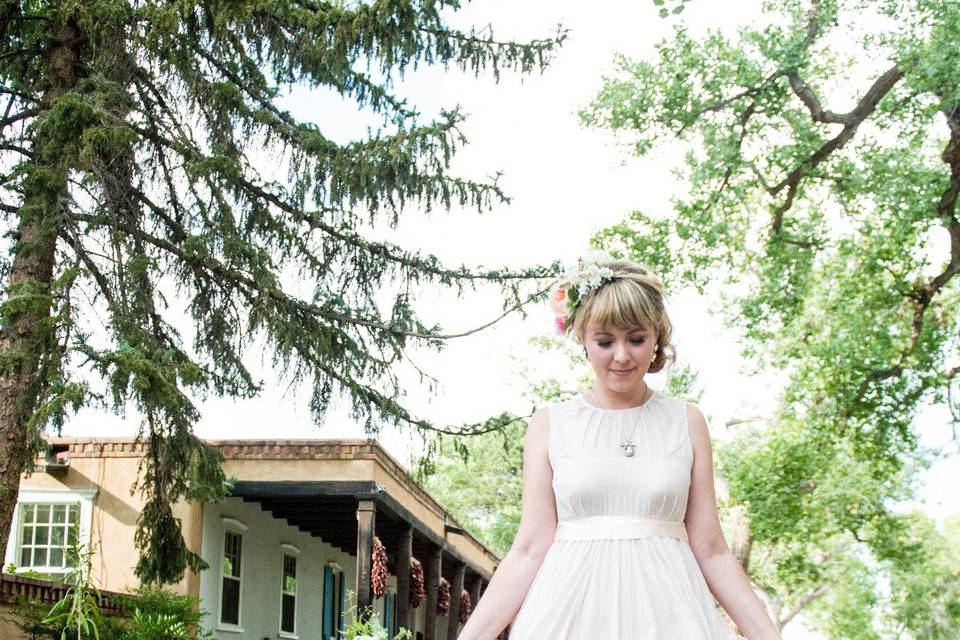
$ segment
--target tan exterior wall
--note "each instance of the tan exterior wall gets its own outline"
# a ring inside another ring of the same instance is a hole
[[[137,477],[138,457],[80,457],[71,459],[70,467],[64,475],[56,476],[39,471],[21,478],[20,490],[97,490],[93,505],[90,539],[85,541],[94,548],[93,576],[99,588],[121,592],[135,589],[139,583],[134,573],[139,555],[133,541],[136,523],[144,502],[138,490],[131,495],[131,488]],[[200,553],[200,535],[202,524],[202,505],[177,504],[174,509],[174,516],[180,519],[187,547],[196,553]],[[199,595],[199,576],[188,570],[187,574],[181,582],[168,588],[182,594]],[[12,529],[10,534],[13,540],[16,531]]]

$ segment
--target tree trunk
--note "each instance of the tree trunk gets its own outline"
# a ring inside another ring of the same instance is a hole
[[[32,455],[29,423],[35,411],[42,382],[40,376],[41,364],[53,346],[51,283],[53,279],[61,214],[67,198],[67,176],[71,163],[67,150],[49,151],[45,149],[45,139],[38,137],[30,142],[37,155],[25,174],[13,260],[3,305],[0,329],[0,485],[0,550],[5,549],[11,529],[13,513],[17,500],[21,474]],[[76,86],[80,70],[83,35],[76,21],[53,16],[48,32],[50,47],[43,58],[48,80],[41,101],[46,109],[59,96]]]

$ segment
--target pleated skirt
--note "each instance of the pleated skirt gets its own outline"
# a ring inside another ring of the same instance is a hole
[[[742,636],[735,634],[723,618],[686,539],[672,536],[655,535],[646,537],[615,539],[556,539],[549,549],[511,626],[509,640],[744,640]]]

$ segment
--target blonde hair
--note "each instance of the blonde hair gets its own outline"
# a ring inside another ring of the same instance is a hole
[[[576,310],[571,329],[578,342],[582,344],[588,328],[603,328],[614,327],[625,331],[639,327],[655,330],[658,347],[655,358],[647,371],[654,373],[660,371],[668,363],[676,360],[675,349],[671,342],[672,324],[666,312],[664,301],[663,283],[653,272],[632,261],[626,260],[615,260],[601,263],[600,267],[609,267],[615,276],[582,300]]]

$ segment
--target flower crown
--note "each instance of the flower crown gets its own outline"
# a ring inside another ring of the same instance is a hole
[[[550,305],[555,314],[555,326],[558,333],[564,335],[569,331],[575,314],[583,299],[596,291],[606,282],[615,279],[614,271],[609,267],[600,265],[614,261],[613,256],[601,251],[591,251],[578,260],[577,264],[569,268],[562,277],[552,287],[550,293]]]

